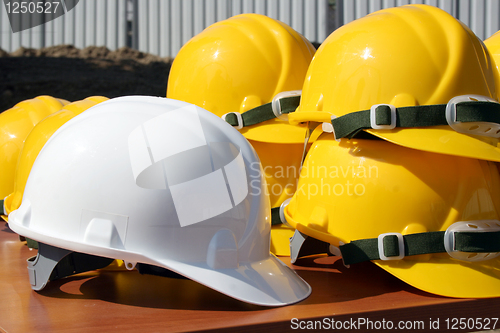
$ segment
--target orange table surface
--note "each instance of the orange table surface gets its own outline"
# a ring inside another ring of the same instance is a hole
[[[336,322],[344,323],[353,332],[370,332],[383,323],[397,325],[425,325],[417,331],[441,332],[451,328],[455,318],[469,320],[469,327],[464,331],[480,331],[477,321],[472,329],[470,323],[476,318],[500,318],[500,299],[454,299],[429,294],[411,287],[369,262],[345,268],[339,258],[319,256],[302,259],[297,265],[291,265],[288,257],[280,257],[312,286],[312,293],[306,300],[290,306],[270,308],[251,305],[233,299],[192,281],[140,274],[136,271],[121,271],[103,270],[84,273],[52,282],[41,292],[31,290],[26,267],[26,259],[36,254],[36,250],[31,251],[5,223],[0,223],[0,332],[16,333],[33,332],[177,332],[211,330],[219,332],[252,332],[266,330],[274,332],[298,331],[302,328],[314,327],[332,331]],[[493,328],[493,320],[486,329],[500,328],[500,322]],[[454,327],[461,328],[458,319]]]

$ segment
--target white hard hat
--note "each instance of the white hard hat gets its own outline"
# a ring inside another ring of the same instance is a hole
[[[74,253],[92,258],[99,257],[121,259],[131,268],[137,263],[155,266],[173,271],[236,299],[255,304],[269,306],[285,305],[301,301],[311,293],[311,287],[293,271],[270,253],[270,207],[259,159],[251,146],[239,132],[215,115],[194,105],[166,98],[129,96],[103,102],[70,120],[51,137],[38,155],[28,179],[21,206],[9,215],[9,226],[16,232],[41,243],[38,256],[27,260],[33,289],[41,290],[49,280],[84,270],[73,267],[68,274],[62,269],[54,273],[66,255]]]

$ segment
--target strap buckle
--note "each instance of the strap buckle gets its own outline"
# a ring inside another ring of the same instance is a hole
[[[388,261],[391,260],[399,260],[403,259],[405,255],[405,251],[403,235],[399,233],[383,233],[385,234],[380,234],[378,237],[378,249],[380,260]],[[399,254],[398,256],[393,256],[389,257],[385,256],[384,251],[384,245],[383,241],[386,236],[397,236],[398,240],[398,244]]]
[[[374,129],[394,129],[396,126],[396,119],[397,121],[396,113],[396,109],[394,105],[388,104],[375,104],[377,105],[373,105],[370,109],[370,124],[373,130]],[[391,123],[388,125],[377,125],[376,122],[376,109],[380,106],[386,106],[390,108],[391,116]]]
[[[500,221],[496,220],[476,220],[474,221],[463,221],[454,223],[448,227],[444,235],[444,246],[447,253],[453,258],[464,261],[473,262],[489,260],[500,255],[500,252],[486,253],[465,252],[459,251],[455,249],[455,233],[466,232],[470,233],[473,232],[493,232],[500,231]]]
[[[332,121],[338,117],[334,115],[332,115],[329,123],[324,122],[323,124],[322,122],[322,128],[323,132],[328,133],[333,133],[334,139],[338,142],[340,142],[340,138],[337,138],[335,132]]]
[[[292,228],[292,227],[287,221],[284,212],[285,207],[290,203],[291,199],[292,198],[287,198],[281,205],[279,211],[279,216],[282,223],[284,225],[290,228]]]
[[[277,119],[283,120],[284,121],[288,121],[288,114],[283,114],[281,110],[281,107],[280,100],[284,98],[296,96],[301,96],[301,90],[296,90],[292,91],[289,91],[281,92],[274,96],[274,97],[271,103],[272,110]]]
[[[221,116],[222,119],[227,122],[226,117],[226,116],[230,114],[234,114],[236,116],[237,120],[237,125],[233,126],[235,129],[239,130],[243,128],[243,122],[242,115],[238,112],[230,112]]]
[[[447,104],[445,114],[448,125],[457,132],[466,134],[470,134],[491,137],[500,138],[500,124],[488,122],[463,122],[457,121],[457,115],[456,104],[477,101],[484,101],[498,103],[498,102],[491,98],[479,95],[462,95],[452,98]]]

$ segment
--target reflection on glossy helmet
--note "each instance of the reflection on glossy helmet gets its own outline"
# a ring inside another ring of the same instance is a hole
[[[106,100],[106,97],[98,96],[92,96],[80,101],[78,101],[65,105],[62,110],[56,112],[45,118],[35,126],[26,138],[21,151],[13,179],[13,190],[5,199],[4,203],[5,213],[8,214],[12,211],[16,210],[20,206],[22,199],[25,186],[32,167],[39,153],[45,144],[57,129],[69,120],[79,114],[91,107]]]
[[[69,102],[48,96],[40,96],[35,98],[26,100],[16,104],[14,107],[5,111],[0,114],[0,199],[2,199],[13,191],[14,181],[14,176],[18,157],[25,139],[34,126],[41,120],[47,116],[59,110]]]
[[[458,118],[450,107],[452,119],[445,117],[446,104],[454,97],[464,95],[480,95],[489,98],[496,98],[494,79],[490,57],[483,43],[462,23],[441,9],[426,5],[409,5],[400,7],[385,9],[349,23],[333,32],[319,48],[309,68],[303,89],[301,103],[297,111],[288,117],[292,123],[307,121],[333,122],[337,136],[340,124],[345,125],[344,119],[361,123],[351,134],[336,137],[350,137],[362,129],[385,140],[411,148],[460,156],[500,161],[500,152],[497,147],[500,125],[495,124],[484,127],[484,132],[491,132],[486,136],[473,124],[462,130],[451,127]],[[498,121],[485,120],[492,109],[478,107],[474,114],[481,124]],[[397,108],[397,112],[386,105],[372,110],[377,104],[389,104]],[[438,110],[421,107],[434,104]],[[418,116],[413,112],[416,108],[420,112]],[[420,106],[405,110],[407,106]],[[363,115],[362,121],[354,117]],[[403,118],[406,113],[410,118]],[[356,111],[368,110],[362,113]]]
[[[315,50],[311,43],[285,23],[259,14],[241,14],[211,25],[184,45],[174,60],[169,76],[167,90],[167,97],[188,102],[199,106],[219,116],[232,112],[241,113],[271,102],[278,93],[301,89],[307,69]],[[303,149],[303,145],[306,132],[304,127],[291,125],[279,119],[272,119],[255,125],[242,128],[240,131],[252,144],[260,157],[265,171],[272,207],[279,207],[283,201],[291,196],[295,190]],[[289,255],[288,238],[292,235],[292,231],[281,226],[274,228],[271,247],[273,252],[279,255]]]
[[[113,99],[102,103],[71,119],[57,130],[39,153],[26,184],[21,206],[9,215],[9,224],[14,231],[39,242],[41,246],[37,257],[28,261],[33,288],[39,290],[45,286],[55,266],[73,252],[98,257],[124,259],[127,268],[154,266],[175,272],[237,299],[250,303],[271,306],[284,305],[300,301],[310,295],[310,286],[269,252],[270,214],[269,199],[263,190],[265,185],[257,156],[252,147],[238,131],[215,115],[192,104],[165,98],[133,96]]]
[[[313,145],[304,163],[296,193],[284,211],[287,222],[301,233],[332,245],[329,251],[342,255],[345,263],[350,264],[370,260],[395,276],[415,287],[434,294],[455,297],[500,297],[500,264],[498,235],[500,231],[500,179],[499,172],[494,162],[410,149],[381,140],[343,139],[338,142],[331,135],[324,133]],[[461,245],[465,237],[467,246]]]

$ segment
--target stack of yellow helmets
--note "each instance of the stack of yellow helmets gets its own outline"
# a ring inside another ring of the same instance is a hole
[[[29,133],[26,138],[23,144],[22,149],[19,154],[17,165],[13,179],[13,190],[5,197],[4,204],[5,215],[19,208],[22,200],[24,190],[29,174],[37,156],[45,144],[50,138],[64,123],[91,107],[106,100],[106,97],[98,96],[92,96],[80,101],[73,102],[66,105],[61,109],[49,115],[37,123]]]
[[[500,162],[500,105],[496,100],[494,65],[484,44],[462,23],[438,8],[425,5],[409,5],[379,11],[345,25],[332,33],[319,48],[309,67],[303,87],[300,105],[289,117],[291,123],[317,122],[326,131],[312,145],[306,156],[295,195],[282,212],[288,224],[297,229],[292,241],[292,260],[296,260],[308,237],[328,243],[331,252],[342,256],[345,266],[369,260],[410,285],[431,293],[453,297],[500,297],[500,177],[496,162]]]
[[[18,103],[13,107],[5,111],[0,114],[0,207],[2,218],[7,219],[3,208],[3,200],[8,194],[12,193],[14,186],[14,176],[19,155],[26,138],[35,125],[47,116],[58,111],[65,105],[70,102],[49,96],[40,96],[35,98],[26,100]]]
[[[294,110],[300,99],[300,91],[310,62],[315,50],[310,42],[286,24],[263,15],[255,14],[241,14],[209,26],[183,46],[172,64],[167,87],[167,97],[191,103],[206,109],[232,123],[248,139],[258,154],[264,170],[273,210],[273,222],[278,221],[279,206],[295,192],[307,129],[303,126],[292,126],[288,122],[275,118],[282,113],[281,118],[285,118],[287,112],[282,109]],[[293,235],[293,229],[274,223],[271,233],[271,251],[278,255],[289,255],[289,237]],[[271,114],[264,122],[258,113]],[[274,103],[275,115],[271,110]]]
[[[0,114],[1,133],[0,138],[2,149],[0,156],[1,170],[0,179],[1,215],[3,220],[8,221],[8,214],[20,205],[25,184],[32,166],[39,152],[49,138],[63,123],[97,103],[108,99],[96,96],[72,103],[65,100],[44,95],[23,101]],[[36,247],[36,243],[32,243],[29,239],[27,244],[31,247]]]

